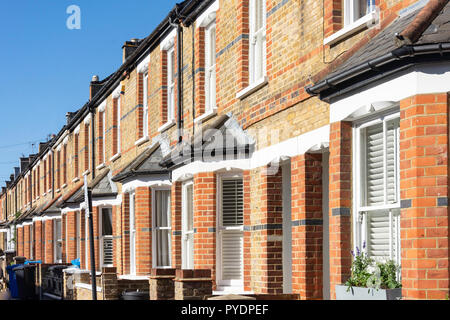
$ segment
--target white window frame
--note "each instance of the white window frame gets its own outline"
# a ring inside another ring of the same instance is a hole
[[[366,244],[365,252],[368,253],[367,242],[367,237],[368,233],[367,226],[367,213],[380,211],[384,210],[389,211],[390,228],[390,249],[389,258],[393,260],[399,265],[401,260],[400,249],[400,215],[395,213],[400,211],[401,206],[400,199],[400,188],[399,159],[399,133],[397,133],[397,167],[396,174],[398,187],[396,191],[396,203],[388,204],[386,200],[386,177],[384,180],[385,200],[385,204],[379,205],[367,206],[363,204],[365,189],[363,186],[362,174],[361,173],[365,165],[365,158],[363,160],[361,147],[362,143],[361,136],[361,131],[366,128],[378,124],[383,123],[385,132],[387,122],[391,120],[400,118],[400,113],[397,111],[390,111],[370,117],[367,121],[361,120],[355,121],[353,127],[353,175],[356,179],[353,179],[353,201],[354,205],[353,214],[353,219],[354,251],[357,247],[362,251],[364,240]],[[392,249],[393,233],[392,228],[395,228],[395,236],[397,240],[396,250],[397,256],[393,257]],[[386,172],[386,160],[384,160],[384,172]],[[386,141],[384,138],[384,150],[386,150]]]
[[[266,58],[267,54],[266,41],[266,29],[267,25],[266,12],[266,0],[254,0],[250,0],[250,12],[249,21],[250,25],[249,44],[249,86],[265,81],[266,71]],[[260,29],[256,30],[256,12],[258,8],[256,4],[259,1],[262,6],[263,4],[263,21],[262,25]],[[263,47],[263,54],[261,57],[257,49],[259,45]],[[256,75],[260,72],[260,76]]]
[[[120,154],[121,152],[121,110],[122,96],[120,93],[119,96],[117,99],[117,154]]]
[[[216,213],[217,211],[216,220],[216,244],[216,259],[217,273],[216,277],[218,286],[224,289],[239,292],[244,291],[244,267],[241,271],[242,280],[222,280],[222,264],[221,260],[222,256],[222,240],[221,236],[223,230],[235,231],[239,231],[244,232],[244,225],[240,226],[230,227],[223,228],[221,224],[222,218],[222,181],[227,180],[243,179],[243,173],[229,172],[231,173],[224,173],[217,176],[217,180]],[[244,263],[244,258],[243,245],[242,247],[241,253],[242,261]]]
[[[216,21],[215,19],[206,26],[205,31],[205,114],[207,114],[215,111],[217,107],[216,104],[216,39]],[[213,30],[214,32],[214,44],[211,40],[211,36]],[[213,57],[214,61],[211,61],[211,57]]]
[[[106,107],[105,109],[102,113],[103,129],[103,134],[102,132],[103,138],[103,151],[102,149],[103,155],[103,163],[106,163],[106,125]]]
[[[81,261],[81,216],[82,212],[81,211],[77,211],[76,214],[75,221],[76,227],[75,225],[76,229],[75,235],[76,234],[75,238],[76,242],[76,259],[80,259]]]
[[[187,229],[188,223],[188,216],[187,214],[188,210],[188,206],[187,189],[190,187],[194,188],[193,181],[187,181],[182,186],[182,245],[182,269],[194,269],[195,264],[194,257],[194,248],[191,253],[188,251],[189,247],[187,245],[188,240],[187,237],[190,236],[194,237],[195,232],[194,223],[194,203],[192,203],[193,213],[192,211],[193,227],[192,231]],[[193,242],[195,245],[195,240],[193,237]],[[191,191],[194,192],[194,190]],[[189,256],[192,255],[192,257]]]
[[[172,45],[167,51],[167,119],[166,123],[170,123],[174,121],[175,111],[175,74],[173,69],[174,67],[175,61],[174,46]]]
[[[129,234],[130,266],[129,271],[131,275],[136,275],[137,273],[136,261],[137,261],[136,256],[137,252],[136,247],[136,224],[135,226],[136,218],[136,194],[134,190],[129,193]]]
[[[100,261],[100,265],[102,268],[105,267],[113,267],[113,264],[105,264],[104,261],[104,243],[105,237],[109,238],[113,241],[113,235],[104,236],[103,233],[103,210],[106,209],[110,209],[112,214],[112,207],[106,206],[100,206],[99,209],[99,238],[100,242],[99,240],[100,255],[99,253]],[[113,249],[113,253],[114,255],[114,251]],[[113,223],[112,219],[111,222]]]
[[[347,26],[357,22],[360,19],[368,15],[375,10],[375,1],[373,0],[344,0],[344,26]],[[368,6],[365,14],[359,15],[360,1],[364,1],[368,2]]]
[[[164,269],[172,268],[172,228],[171,205],[172,198],[171,191],[171,187],[158,187],[156,188],[152,188],[152,262],[153,268]],[[168,227],[156,227],[156,213],[157,215],[156,208],[157,207],[156,200],[156,191],[169,191],[169,208]],[[158,248],[157,245],[156,234],[158,230],[168,230],[169,232],[168,246],[169,254],[169,266],[157,266],[157,252]]]
[[[52,219],[53,225],[53,251],[54,259],[53,259],[55,263],[62,263],[62,243],[61,246],[61,259],[57,259],[57,245],[59,241],[57,238],[57,229],[56,227],[58,219],[61,225],[61,243],[62,241],[62,219],[61,217],[57,217],[59,218]]]
[[[143,75],[143,136],[144,138],[148,138],[149,134],[148,132],[149,128],[148,113],[148,82],[149,78],[148,71],[146,71]]]

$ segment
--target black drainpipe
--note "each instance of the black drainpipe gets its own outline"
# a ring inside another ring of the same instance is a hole
[[[172,17],[169,18],[169,24],[172,26],[177,28],[177,87],[177,117],[178,139],[178,143],[181,143],[183,138],[182,133],[183,127],[182,104],[182,43],[183,31],[182,27],[180,23],[180,19],[177,11],[176,23],[172,23]]]
[[[92,179],[95,179],[96,172],[95,161],[95,137],[95,108],[93,108],[89,111],[91,111],[91,138],[92,140],[91,145],[91,149],[92,167]]]

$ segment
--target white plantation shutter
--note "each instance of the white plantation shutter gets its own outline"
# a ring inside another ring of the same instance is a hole
[[[243,183],[241,179],[237,180],[224,180],[222,186],[222,226],[239,226],[243,224]]]
[[[362,189],[361,204],[358,208],[358,214],[366,217],[359,220],[360,234],[360,249],[363,241],[366,241],[368,254],[377,260],[390,259],[400,262],[399,215],[400,214],[399,187],[399,117],[384,117],[372,124],[361,129],[361,148],[360,153],[361,163],[361,174],[356,177],[360,182]]]
[[[374,126],[373,126],[366,129],[366,145],[367,159],[366,168],[367,180],[366,184],[367,200],[367,206],[384,204],[384,185],[383,181],[384,177],[384,156],[383,133],[383,124],[379,124]]]
[[[243,235],[241,231],[234,231],[231,230],[223,232],[222,241],[222,280],[242,280],[243,263],[242,259],[243,241]]]
[[[241,228],[243,225],[243,183],[242,179],[222,180],[221,227],[221,260],[222,280],[229,281],[241,281],[243,277],[243,233]]]

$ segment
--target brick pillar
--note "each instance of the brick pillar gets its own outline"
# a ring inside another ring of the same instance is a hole
[[[171,245],[172,265],[173,268],[182,268],[182,184],[179,182],[173,182],[171,189],[171,215],[172,229],[172,233],[171,237],[172,241]]]
[[[31,226],[27,225],[23,227],[24,246],[24,249],[23,256],[27,258],[28,260],[30,257],[30,227]]]
[[[45,259],[44,263],[45,263],[49,264],[54,263],[54,250],[53,229],[53,220],[46,220],[44,221],[45,225]]]
[[[215,287],[216,271],[216,178],[215,173],[210,172],[208,173],[199,173],[194,176],[194,230],[196,230],[194,237],[194,267],[197,269],[211,269],[211,275]]]
[[[447,93],[439,94],[418,95],[401,101],[400,106],[401,117],[400,122],[400,179],[401,201],[401,243],[402,293],[404,299],[445,299],[449,292],[449,247],[448,224],[449,219],[448,202],[449,171],[448,166],[448,145],[449,141],[448,98]]]
[[[69,212],[66,214],[67,232],[66,238],[67,240],[67,250],[66,255],[67,259],[66,262],[69,263],[73,260],[77,258],[76,253],[76,227],[77,229],[76,222],[76,212]]]
[[[175,300],[203,300],[205,296],[212,294],[213,281],[211,277],[211,270],[183,270],[180,269],[176,270],[175,287]]]
[[[329,149],[330,153],[329,166],[329,237],[330,259],[330,287],[331,299],[335,299],[335,285],[344,283],[350,275],[351,261],[351,206],[352,208],[351,183],[352,153],[352,126],[350,122],[339,122],[330,124],[330,144]]]
[[[136,232],[136,271],[137,275],[150,275],[152,264],[152,238],[151,229],[152,225],[151,194],[151,189],[148,187],[140,187],[135,189],[135,210]]]
[[[108,268],[104,267],[106,268],[102,268],[102,272],[101,279],[102,290],[103,300],[118,300],[119,298],[118,283],[117,272],[116,268]]]
[[[113,234],[114,240],[113,238],[114,261],[114,265],[117,269],[117,274],[123,274],[122,263],[122,245],[121,240],[122,240],[121,217],[121,206],[113,206],[112,211],[113,216],[112,221],[113,219]]]
[[[66,233],[67,215],[68,214],[64,214],[61,218],[61,226],[62,248],[62,263],[66,263],[69,261],[67,261],[66,242],[67,244]]]
[[[246,230],[251,230],[251,269],[252,288],[255,293],[260,294],[283,294],[282,246],[282,179],[281,170],[274,171],[272,168],[264,167],[251,171],[253,177],[252,181],[251,192],[253,200],[252,205],[251,226],[246,226]]]
[[[88,269],[85,252],[86,252],[86,242],[87,244],[86,235],[86,223],[85,212],[86,211],[82,210],[80,216],[80,225],[81,223],[80,230],[80,268],[84,269]]]
[[[24,256],[24,231],[23,227],[19,227],[16,229],[17,241],[16,239],[17,247],[17,255],[20,256]]]
[[[37,260],[41,260],[43,259],[42,248],[43,250],[42,235],[42,221],[39,220],[34,222],[34,228],[35,232],[34,236],[35,242],[35,259]]]
[[[100,211],[98,207],[93,207],[93,222],[94,242],[95,262],[95,264],[96,270],[100,270],[100,259],[99,238],[99,211]],[[89,248],[89,260],[91,260],[90,255],[90,247]],[[89,247],[91,242],[87,242]],[[89,262],[89,270],[91,265]]]
[[[121,225],[122,235],[121,244],[122,270],[122,274],[130,274],[130,244],[129,223],[130,197],[128,193],[124,193],[123,196],[122,206]]]
[[[149,282],[150,290],[150,300],[173,300],[175,295],[174,281],[176,273],[176,269],[152,269],[150,278]]]
[[[292,263],[292,281],[293,293],[299,293],[301,299],[311,300],[314,299],[323,299],[322,289],[323,285],[322,281],[323,259],[322,245],[323,237],[322,189],[322,154],[306,154],[297,156],[291,159],[292,195]]]

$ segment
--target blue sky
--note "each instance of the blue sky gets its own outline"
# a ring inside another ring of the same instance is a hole
[[[125,41],[134,38],[142,38],[150,34],[179,0],[129,0],[123,1],[107,0],[22,0],[20,1],[3,1],[0,13],[0,38],[1,42],[0,59],[0,187],[19,163],[19,157],[37,151],[37,143],[33,150],[31,143],[45,140],[49,134],[57,134],[65,122],[66,111],[76,111],[89,100],[89,83],[95,73],[102,79],[119,68],[122,61],[122,46]],[[70,5],[77,5],[81,11],[81,30],[69,30],[65,24],[70,15],[65,12]]]

